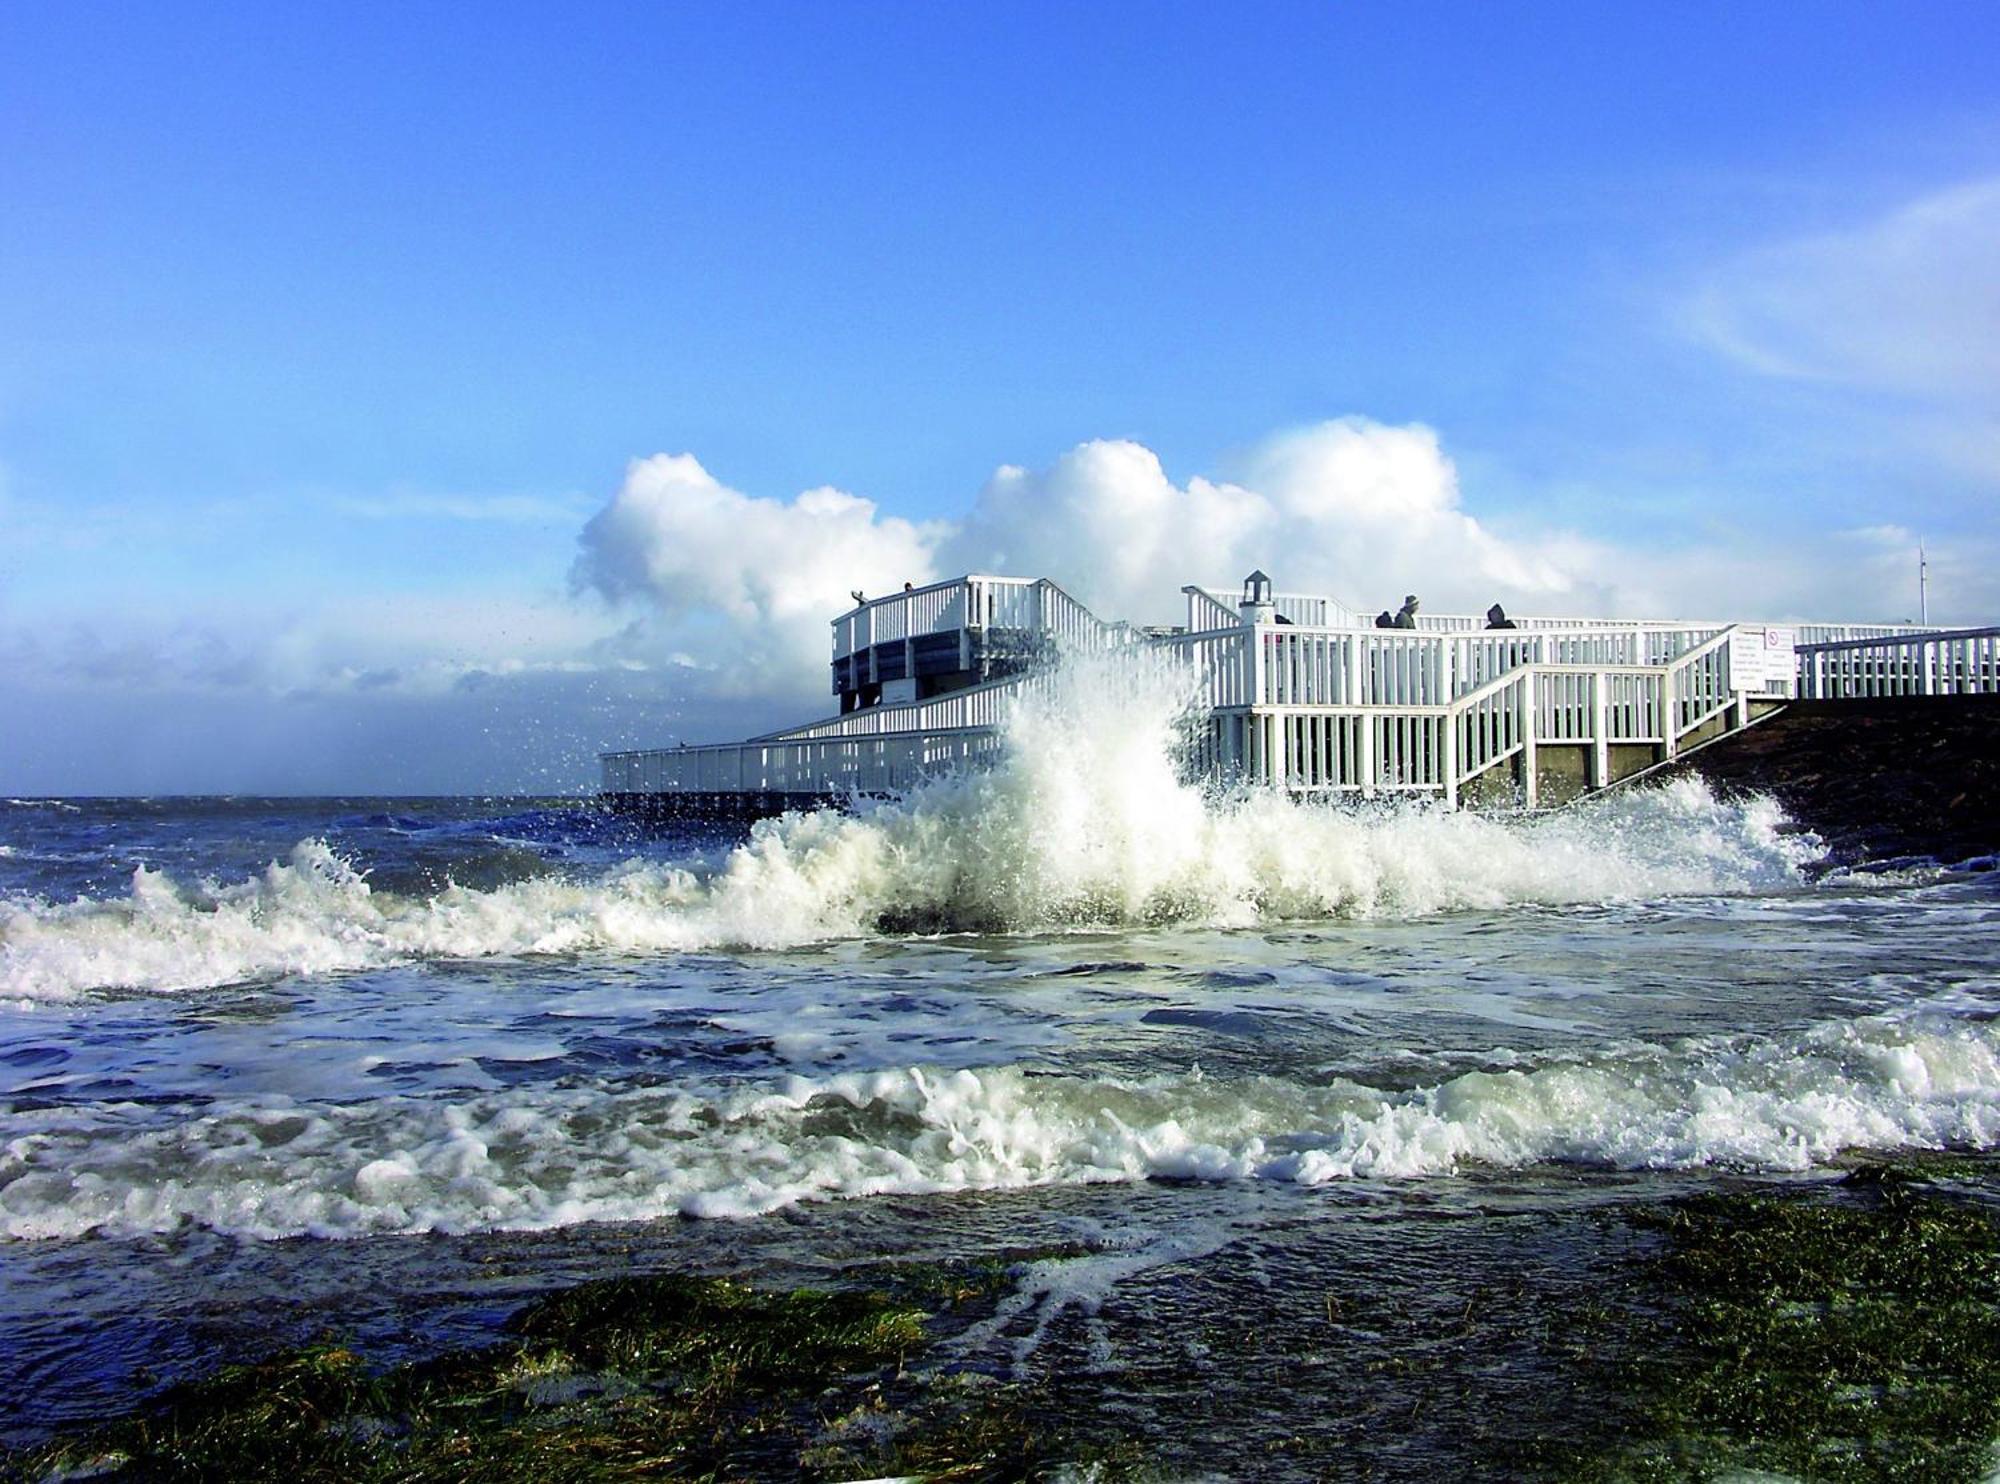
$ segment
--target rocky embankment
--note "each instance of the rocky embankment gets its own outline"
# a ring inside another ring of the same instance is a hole
[[[1778,799],[1798,824],[1826,839],[1834,862],[1846,864],[1920,856],[1954,864],[2000,853],[2000,695],[1797,702],[1773,718],[1710,745],[1673,766],[1672,773],[1698,773],[1724,791],[1764,793]]]

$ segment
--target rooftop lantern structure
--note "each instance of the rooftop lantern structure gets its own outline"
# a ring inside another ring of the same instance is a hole
[[[1255,570],[1245,579],[1240,608],[1245,623],[1272,623],[1276,615],[1272,580],[1263,570]]]

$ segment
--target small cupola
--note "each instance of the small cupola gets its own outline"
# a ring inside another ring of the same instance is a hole
[[[1245,624],[1269,624],[1277,620],[1271,578],[1261,570],[1255,570],[1245,580],[1239,611]]]

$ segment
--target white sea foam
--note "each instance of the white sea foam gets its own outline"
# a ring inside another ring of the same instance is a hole
[[[1166,1231],[1121,1225],[1115,1232],[1095,1231],[1090,1255],[1042,1259],[1025,1264],[1011,1275],[1009,1290],[997,1301],[994,1313],[946,1341],[946,1349],[957,1356],[972,1356],[1004,1346],[1012,1370],[1019,1377],[1053,1326],[1066,1314],[1079,1313],[1086,1331],[1089,1370],[1098,1374],[1122,1369],[1110,1331],[1099,1318],[1102,1307],[1122,1285],[1141,1273],[1210,1256],[1241,1237],[1229,1222],[1183,1219]]]
[[[1513,822],[1417,807],[1362,813],[1295,804],[1270,792],[1216,799],[1176,777],[1176,699],[1168,679],[1102,667],[1022,706],[1009,722],[1010,748],[993,771],[938,782],[857,816],[826,811],[765,821],[720,864],[695,868],[634,861],[589,880],[550,876],[416,899],[378,890],[320,840],[306,840],[255,878],[233,884],[183,883],[142,867],[124,899],[0,903],[0,997],[48,1001],[107,987],[164,991],[448,957],[794,946],[897,928],[1033,931],[1097,924],[1249,925],[1273,920],[1385,915],[1771,889],[1793,885],[1815,842],[1783,833],[1775,804],[1722,802],[1696,781],[1630,794],[1551,817]]]
[[[168,1230],[183,1222],[262,1237],[553,1228],[586,1221],[753,1216],[807,1200],[1154,1179],[1267,1180],[1314,1186],[1350,1178],[1423,1179],[1481,1165],[1514,1168],[1557,1162],[1627,1169],[1801,1170],[1849,1148],[1989,1147],[2000,1141],[2000,1025],[1986,1008],[1940,1002],[1903,1012],[1828,1023],[1776,1038],[1708,1038],[1605,1050],[1586,1059],[1459,1075],[1433,1086],[1391,1093],[1346,1080],[1311,1085],[1264,1076],[1220,1080],[1195,1073],[1141,1080],[915,1068],[809,1078],[727,1092],[548,1085],[463,1098],[317,1104],[283,1099],[215,1103],[199,1116],[162,1126],[147,1109],[115,1106],[16,1114],[0,1158],[0,1232],[19,1239]]]

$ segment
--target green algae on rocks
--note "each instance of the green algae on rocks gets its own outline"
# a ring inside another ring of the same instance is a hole
[[[1813,1480],[1973,1481],[1991,1477],[2000,1429],[2000,1212],[1991,1201],[1995,1162],[1942,1157],[1860,1167],[1829,1189],[1702,1194],[1644,1216],[1664,1240],[1652,1266],[1665,1303],[1653,1331],[1632,1336],[1645,1358],[1631,1365],[1630,1381],[1647,1399],[1647,1420],[1614,1455],[1569,1470],[1579,1476],[1637,1480],[1705,1478],[1760,1472]]]
[[[665,1274],[590,1281],[530,1305],[511,1320],[512,1341],[375,1372],[350,1348],[323,1344],[172,1387],[145,1411],[4,1459],[0,1471],[17,1480],[377,1480],[594,1481],[645,1478],[854,1477],[853,1471],[911,1472],[942,1481],[1017,1478],[1051,1460],[1051,1447],[1020,1390],[980,1378],[951,1378],[926,1387],[903,1375],[903,1361],[927,1343],[925,1310],[879,1292],[762,1291],[726,1280]]]

